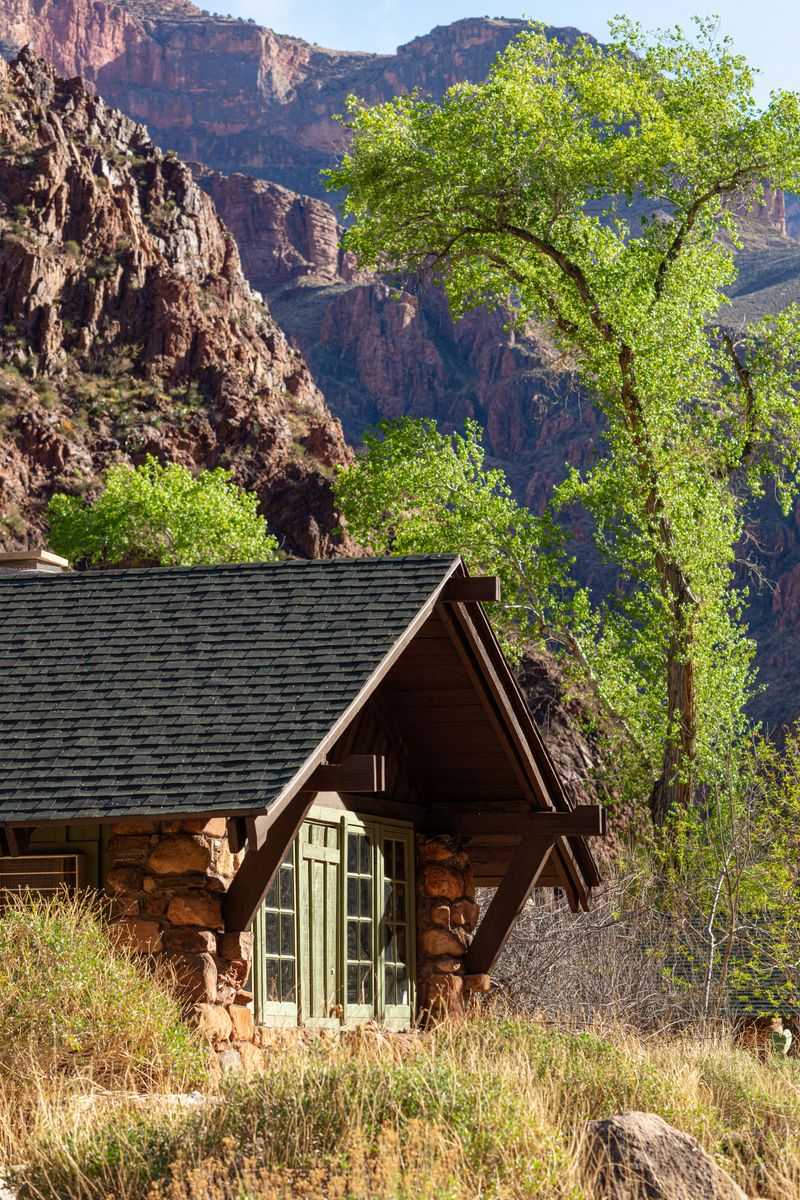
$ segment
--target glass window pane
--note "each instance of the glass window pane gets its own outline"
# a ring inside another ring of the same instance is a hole
[[[294,917],[289,914],[285,913],[281,915],[280,930],[280,950],[282,956],[294,957]]]
[[[384,885],[384,908],[383,915],[386,920],[392,920],[394,915],[393,902],[393,886],[391,882],[385,880]]]
[[[383,845],[384,867],[384,873],[387,878],[394,878],[394,841],[390,839],[386,839]]]
[[[359,947],[360,951],[359,956],[361,960],[371,961],[372,957],[372,927],[371,922],[361,922],[360,926]]]
[[[401,1004],[409,1004],[409,993],[408,974],[405,966],[401,965],[396,968],[396,1003]]]
[[[278,914],[274,912],[265,912],[265,932],[266,954],[277,955],[279,952],[279,921]]]
[[[358,847],[359,835],[349,834],[347,841],[347,871],[350,873],[357,873],[358,869]]]
[[[266,997],[267,1001],[276,1001],[280,999],[279,965],[277,960],[273,959],[266,959]]]
[[[278,907],[278,877],[277,874],[270,884],[265,895],[264,903],[267,908],[274,908]]]
[[[295,964],[293,960],[289,959],[283,959],[280,964],[281,990],[281,1000],[284,1002],[294,1002],[295,998]]]
[[[399,921],[405,921],[406,917],[405,902],[405,886],[402,882],[393,884],[394,892],[394,918]]]
[[[349,1003],[358,1003],[358,976],[359,968],[353,965],[347,966],[347,999]]]
[[[364,917],[372,917],[372,882],[371,878],[360,878],[360,914]]]
[[[347,958],[352,961],[357,959],[358,955],[358,922],[350,920],[347,923]]]
[[[393,878],[402,880],[406,880],[405,849],[405,844],[401,841],[394,842],[394,865]]]
[[[357,878],[348,878],[347,883],[347,916],[358,916],[358,902],[359,890],[358,886],[359,882]]]
[[[291,866],[282,866],[279,873],[280,889],[280,905],[284,910],[294,911],[294,872]]]
[[[385,1000],[386,1004],[396,1004],[396,987],[395,968],[391,965],[387,965],[385,969]]]
[[[395,928],[388,924],[384,926],[384,953],[386,961],[390,963],[396,961],[395,946]]]
[[[372,865],[371,864],[370,842],[368,838],[362,836],[360,839],[360,874],[371,874]]]
[[[394,961],[405,964],[409,963],[408,962],[406,940],[406,929],[403,925],[395,928],[395,937],[394,942],[395,956]]]
[[[360,971],[359,984],[359,1003],[372,1003],[372,966],[362,966],[356,969]]]

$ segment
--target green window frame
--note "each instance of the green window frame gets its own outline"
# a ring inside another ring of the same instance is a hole
[[[311,810],[256,915],[253,980],[257,1023],[266,1025],[351,1026],[375,1019],[388,1028],[403,1029],[412,1024],[415,1010],[415,914],[414,835],[411,823],[384,821],[340,810],[317,807]],[[276,981],[288,977],[294,969],[294,995],[288,997]],[[294,945],[282,934],[284,915],[291,913]],[[289,897],[289,873],[294,887]]]

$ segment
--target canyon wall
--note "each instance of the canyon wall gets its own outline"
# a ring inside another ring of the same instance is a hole
[[[42,534],[46,501],[54,490],[91,494],[108,464],[122,460],[140,462],[148,454],[194,466],[228,466],[239,483],[258,493],[264,511],[288,548],[308,555],[332,551],[334,519],[327,474],[350,457],[338,422],[331,416],[300,352],[291,347],[264,304],[244,279],[235,242],[185,165],[153,147],[144,128],[109,107],[76,79],[66,82],[32,54],[25,51],[11,67],[0,61],[0,442],[0,536],[7,545],[22,545]]]

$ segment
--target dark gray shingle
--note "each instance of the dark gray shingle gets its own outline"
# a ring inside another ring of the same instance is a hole
[[[40,575],[17,573],[0,574],[0,821],[77,820],[88,817],[266,808],[284,788],[355,697],[430,596],[452,570],[454,557],[425,556],[401,559],[373,559]]]

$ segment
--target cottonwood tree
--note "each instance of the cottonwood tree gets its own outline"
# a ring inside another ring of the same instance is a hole
[[[794,308],[735,334],[720,318],[734,274],[735,206],[759,201],[765,183],[796,188],[800,174],[800,103],[792,93],[775,93],[764,110],[756,107],[748,65],[700,21],[695,40],[676,31],[648,41],[632,23],[619,21],[605,47],[584,38],[568,49],[533,28],[508,45],[483,84],[458,84],[438,104],[411,94],[371,108],[350,100],[351,150],[329,175],[329,186],[346,192],[347,242],[363,266],[422,273],[443,283],[456,316],[481,304],[503,307],[516,322],[543,320],[573,359],[605,416],[605,442],[590,470],[571,473],[554,498],[559,505],[580,504],[592,515],[598,545],[617,568],[620,601],[606,604],[600,655],[618,663],[619,690],[640,693],[648,724],[662,751],[650,802],[655,821],[688,802],[698,781],[713,775],[715,761],[741,736],[742,710],[750,682],[751,647],[741,627],[740,601],[733,590],[734,555],[746,500],[771,486],[785,506],[794,497],[800,449],[800,401],[794,364],[800,317]]]
[[[161,464],[150,455],[142,465],[117,464],[106,472],[103,489],[93,502],[58,492],[49,502],[50,542],[53,549],[73,562],[98,567],[139,567],[269,561],[278,555],[278,543],[257,511],[258,497],[237,487],[229,471],[219,468],[192,473],[180,464]]]

